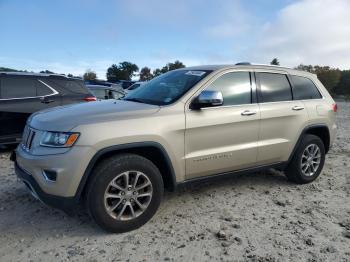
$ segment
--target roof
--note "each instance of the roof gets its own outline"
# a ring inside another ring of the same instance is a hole
[[[246,68],[253,69],[268,69],[284,71],[290,74],[300,74],[304,75],[315,76],[315,75],[309,72],[298,70],[293,69],[285,67],[272,65],[254,64],[247,64],[243,63],[245,64],[240,64],[212,65],[205,65],[197,66],[182,68],[179,70],[210,70],[214,71],[228,69],[236,69],[243,68],[248,69]]]
[[[69,79],[77,79],[81,80],[81,78],[73,77],[69,77],[65,75],[55,74],[40,73],[28,72],[15,72],[17,71],[10,72],[4,71],[0,71],[0,75],[6,75],[23,76],[29,76],[46,77],[53,77]]]

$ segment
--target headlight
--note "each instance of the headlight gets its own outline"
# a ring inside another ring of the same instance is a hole
[[[74,145],[74,144],[77,140],[79,136],[79,133],[65,132],[52,132],[46,131],[48,132],[45,132],[41,140],[40,144],[41,146],[54,147],[70,147]]]

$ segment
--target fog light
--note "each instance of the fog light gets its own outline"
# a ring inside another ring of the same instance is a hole
[[[43,170],[43,174],[44,178],[48,181],[55,182],[57,178],[57,174],[56,171],[50,170]]]

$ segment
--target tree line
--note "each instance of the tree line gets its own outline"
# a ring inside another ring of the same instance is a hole
[[[122,80],[126,80],[129,81],[135,76],[138,71],[139,73],[139,81],[148,81],[155,77],[167,72],[173,70],[180,68],[184,68],[186,66],[181,62],[177,60],[173,63],[167,63],[163,68],[157,68],[152,71],[148,66],[144,67],[139,70],[139,68],[136,64],[129,62],[125,61],[118,64],[114,64],[109,67],[106,74],[107,81],[114,82]],[[84,75],[85,80],[88,75]]]
[[[318,78],[331,94],[336,96],[343,95],[349,97],[350,95],[350,70],[341,70],[337,68],[333,68],[328,66],[308,65],[300,64],[293,69],[295,69],[309,72],[317,75]],[[144,67],[139,71],[139,67],[133,63],[125,61],[118,64],[111,65],[107,70],[107,80],[113,82],[120,80],[130,80],[139,72],[139,81],[148,81],[155,77],[172,70],[186,67],[183,63],[177,60],[175,62],[167,64],[161,68],[157,68],[152,71],[148,66]],[[84,79],[96,79],[96,74],[91,71],[87,71],[84,75]],[[280,65],[278,58],[274,58],[270,63],[272,65]]]
[[[350,70],[340,70],[337,68],[332,68],[328,66],[306,65],[301,64],[294,69],[306,71],[317,75],[318,78],[327,89],[332,95],[338,95],[350,96]]]
[[[131,62],[125,61],[118,64],[113,64],[107,69],[106,76],[108,82],[116,82],[121,80],[125,80],[129,81],[139,75],[139,81],[148,81],[155,77],[172,70],[186,67],[181,61],[177,60],[176,61],[167,63],[165,66],[153,70],[146,66],[140,69],[137,65]],[[309,65],[299,64],[295,69],[309,72],[317,75],[318,78],[333,96],[338,96],[342,95],[350,98],[350,70],[341,70],[337,68],[333,68],[329,66]],[[87,70],[83,76],[83,80],[94,80],[98,78],[95,72],[91,70]],[[270,63],[272,65],[280,65],[278,58],[274,58]],[[0,67],[0,71],[20,71],[13,69],[4,67]],[[44,70],[39,73],[49,73],[53,74],[54,72],[48,70]],[[71,73],[66,76],[74,77]]]
[[[317,75],[317,77],[325,87],[331,95],[336,96],[343,96],[350,97],[350,70],[341,70],[337,68],[333,68],[329,66],[308,65],[301,64],[293,68],[295,69],[304,71],[312,73]],[[280,64],[277,58],[275,58],[269,63],[272,65],[280,65]]]
[[[337,96],[341,95],[349,97],[350,95],[350,70],[341,70],[337,68],[333,68],[328,66],[308,65],[300,64],[293,69],[295,69],[309,72],[317,75],[318,78],[330,93]],[[278,58],[274,58],[270,63],[272,65],[280,65]]]

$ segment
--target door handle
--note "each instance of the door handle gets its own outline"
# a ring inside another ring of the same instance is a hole
[[[46,97],[44,97],[40,99],[42,101],[40,102],[46,104],[54,102],[54,100],[45,98]]]
[[[301,106],[294,106],[292,109],[292,110],[297,111],[303,110],[305,108]]]
[[[240,113],[242,114],[240,115],[245,116],[249,116],[254,115],[258,112],[254,111],[246,110]]]
[[[41,103],[48,104],[54,102],[54,100],[42,100]]]

